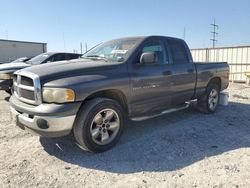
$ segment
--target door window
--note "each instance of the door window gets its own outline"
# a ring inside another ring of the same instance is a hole
[[[65,60],[65,58],[64,54],[57,54],[55,55],[54,56],[53,61],[60,61]]]
[[[146,44],[145,45],[142,50],[142,53],[148,52],[152,52],[155,53],[156,57],[156,60],[155,64],[169,64],[169,60],[168,55],[165,49],[165,47],[163,43],[163,42],[155,40],[156,41],[151,41]]]

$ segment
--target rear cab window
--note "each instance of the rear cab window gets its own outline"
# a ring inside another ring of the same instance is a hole
[[[65,54],[65,60],[68,60],[77,59],[81,56],[78,54]]]
[[[76,54],[71,54],[70,57],[70,59],[77,59],[82,55]]]
[[[183,42],[184,41],[173,39],[169,39],[168,41],[167,39],[168,46],[170,50],[172,56],[173,62],[173,64],[188,64],[189,62],[189,58],[187,53],[186,48]]]

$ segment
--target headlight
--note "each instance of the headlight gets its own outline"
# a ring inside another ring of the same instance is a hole
[[[43,88],[42,97],[43,97],[43,101],[49,103],[58,103],[73,102],[75,99],[75,94],[73,90],[72,89],[62,88]]]
[[[0,79],[3,80],[8,80],[12,79],[13,76],[10,74],[6,73],[2,73],[1,75],[0,73]]]

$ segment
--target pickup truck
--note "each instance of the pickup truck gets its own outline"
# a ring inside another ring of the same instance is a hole
[[[187,108],[192,100],[197,100],[198,109],[204,113],[213,113],[217,108],[221,91],[227,88],[229,83],[229,67],[227,63],[194,63],[189,48],[183,40],[175,38],[160,36],[149,36],[147,37],[128,37],[104,42],[83,55],[81,59],[58,62],[31,67],[15,72],[14,77],[14,94],[10,97],[11,110],[16,118],[17,126],[44,137],[58,137],[73,133],[78,145],[83,149],[94,152],[103,152],[114,146],[120,138],[127,118],[137,122],[175,111]]]
[[[70,53],[54,52],[50,52],[48,53],[44,53],[36,56],[30,59],[25,61],[20,61],[24,58],[20,58],[17,60],[10,63],[8,63],[0,65],[0,90],[4,90],[8,93],[11,94],[12,84],[13,84],[12,81],[13,73],[18,70],[32,66],[51,62],[66,60],[75,59],[80,57],[82,55],[80,54]]]

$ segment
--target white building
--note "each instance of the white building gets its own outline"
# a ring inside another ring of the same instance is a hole
[[[0,62],[5,63],[11,62],[12,61],[20,57],[32,57],[42,53],[47,52],[47,45],[46,43],[30,42],[24,41],[20,41],[8,40],[0,39]]]
[[[199,62],[228,62],[230,69],[230,79],[231,81],[242,82],[246,82],[247,77],[245,75],[246,72],[250,72],[250,46],[237,46],[235,47],[226,47],[210,48],[206,48],[192,49],[191,51],[194,61]]]

